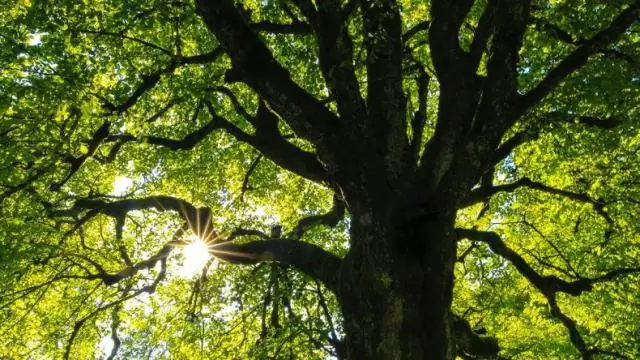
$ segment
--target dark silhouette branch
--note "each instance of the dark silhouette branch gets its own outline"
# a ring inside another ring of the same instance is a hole
[[[328,288],[335,292],[338,284],[338,275],[342,260],[336,256],[315,245],[291,239],[269,239],[239,244],[228,242],[221,243],[213,246],[211,253],[219,259],[235,264],[253,265],[262,262],[275,262],[290,265],[322,283]]]
[[[423,31],[427,31],[429,29],[430,23],[429,21],[421,21],[406,31],[402,36],[403,42],[406,45],[411,38],[415,36],[419,33]]]
[[[467,62],[467,55],[460,46],[459,37],[459,31],[462,24],[472,6],[474,1],[470,0],[458,1],[454,3],[444,0],[437,0],[432,2],[431,14],[432,18],[429,30],[429,43],[431,50],[434,66],[439,79],[442,81],[448,76],[452,76],[458,72],[467,72],[470,68]]]
[[[487,64],[487,76],[484,81],[476,115],[471,126],[471,130],[482,134],[489,139],[489,143],[499,142],[504,133],[515,121],[518,117],[513,115],[510,109],[518,95],[518,73],[519,53],[522,46],[524,37],[529,21],[529,14],[531,7],[531,1],[514,1],[510,2],[490,1],[487,11],[496,11],[491,15],[493,24],[493,34],[489,51],[490,55]],[[478,64],[473,63],[473,72]]]
[[[70,358],[71,351],[73,343],[79,332],[87,321],[98,315],[102,312],[109,309],[119,306],[126,301],[135,297],[143,293],[154,293],[158,285],[166,276],[166,260],[161,260],[161,267],[160,271],[152,283],[148,285],[136,290],[128,295],[124,295],[118,299],[112,302],[102,306],[96,309],[79,320],[75,323],[71,334],[67,343],[63,357],[66,360]]]
[[[142,75],[142,81],[128,98],[118,105],[115,105],[105,99],[101,99],[104,101],[104,107],[113,113],[120,114],[125,112],[135,105],[139,99],[148,91],[155,87],[160,80],[162,75],[170,74],[177,68],[181,66],[193,64],[203,64],[213,62],[224,53],[221,47],[218,47],[208,53],[174,59],[165,67],[149,75]]]
[[[306,217],[300,220],[297,225],[290,233],[288,237],[294,239],[300,239],[307,230],[318,225],[325,225],[333,228],[337,225],[339,221],[343,219],[345,214],[345,207],[344,203],[337,194],[334,194],[333,201],[333,206],[331,210],[324,214]]]
[[[512,183],[479,188],[470,192],[468,198],[460,205],[463,207],[469,206],[486,200],[498,193],[503,192],[512,192],[520,188],[524,187],[545,192],[549,194],[560,196],[576,201],[591,204],[593,208],[607,223],[611,227],[614,223],[613,219],[604,209],[606,202],[601,199],[594,199],[584,193],[577,193],[552,187],[525,177],[517,181]]]
[[[551,112],[542,117],[551,121],[560,122],[572,122],[580,124],[605,130],[609,130],[614,128],[619,125],[620,122],[618,118],[614,116],[611,116],[605,119],[597,117],[581,115],[579,116],[558,112]]]
[[[420,157],[420,152],[422,148],[424,129],[426,122],[428,102],[428,95],[430,78],[425,69],[418,64],[418,74],[417,78],[418,90],[418,109],[413,115],[411,122],[412,136],[410,144],[410,151],[412,163],[413,164],[417,165]]]
[[[253,229],[247,229],[241,228],[235,230],[227,237],[225,241],[232,241],[238,238],[238,237],[247,236],[256,236],[260,238],[261,239],[267,239],[271,237],[267,234],[261,231]]]
[[[364,45],[366,49],[367,88],[368,126],[373,131],[371,145],[379,153],[398,158],[405,153],[409,146],[406,127],[406,100],[402,86],[403,81],[402,64],[403,43],[402,38],[402,23],[399,7],[392,2],[362,1],[361,5],[364,23]],[[401,169],[388,168],[389,172],[397,172]]]
[[[533,22],[542,30],[550,33],[559,40],[565,43],[573,45],[582,45],[588,41],[583,38],[577,38],[557,25],[539,18],[533,18]],[[632,65],[636,65],[637,63],[636,59],[632,56],[616,49],[612,48],[604,48],[598,51],[598,52],[604,55],[609,55],[612,57],[622,59]]]
[[[453,326],[454,336],[456,340],[456,346],[458,355],[464,359],[496,359],[500,349],[496,338],[480,335],[474,331],[467,320],[460,316],[453,314]]]
[[[575,321],[562,312],[557,303],[555,294],[551,294],[547,295],[545,294],[549,303],[550,311],[551,315],[560,320],[567,329],[569,333],[570,340],[582,356],[583,360],[588,360],[593,359],[587,348],[587,346],[577,327],[577,325]]]
[[[215,130],[224,130],[239,141],[249,144],[279,166],[295,173],[312,181],[322,183],[326,182],[328,178],[325,170],[315,154],[302,150],[289,142],[279,133],[277,126],[277,117],[262,104],[260,105],[257,116],[252,117],[238,104],[243,113],[251,118],[250,122],[256,126],[256,131],[255,135],[250,135],[222,117],[216,114],[215,110],[209,101],[204,102],[211,115],[211,120],[199,129],[178,140],[153,136],[146,136],[136,137],[130,134],[111,135],[107,140],[116,142],[110,153],[109,158],[115,157],[115,153],[120,150],[123,144],[129,142],[145,143],[164,147],[174,150],[191,150]]]
[[[270,111],[263,102],[260,104],[257,114],[252,122],[256,127],[256,131],[254,135],[249,135],[234,125],[215,114],[215,110],[209,102],[205,102],[214,121],[218,123],[220,127],[240,141],[247,143],[259,151],[265,156],[279,166],[303,177],[315,182],[324,183],[328,181],[328,175],[324,167],[318,160],[316,155],[301,149],[287,141],[280,133],[277,126],[278,120],[277,116]]]
[[[249,184],[249,180],[251,175],[255,170],[257,166],[263,157],[263,155],[259,154],[252,162],[249,167],[243,179],[241,190],[240,199],[242,200],[246,191],[250,190],[251,188]]]
[[[493,252],[507,260],[547,298],[550,308],[551,315],[558,319],[567,328],[571,342],[581,354],[583,359],[587,360],[591,359],[597,350],[590,350],[579,332],[575,321],[564,314],[560,309],[556,301],[557,292],[563,292],[577,297],[584,292],[592,290],[595,283],[613,280],[628,275],[640,273],[640,268],[624,268],[613,270],[603,275],[593,278],[582,278],[569,282],[552,275],[548,276],[543,276],[539,274],[519,255],[507,246],[497,233],[457,228],[456,232],[460,238],[466,238],[475,241],[487,243]]]
[[[340,6],[341,1],[331,0],[317,2],[317,10],[309,0],[299,0],[295,3],[307,18],[312,26],[316,37],[319,49],[318,61],[329,91],[329,95],[335,99],[341,118],[350,121],[362,121],[366,113],[364,100],[361,96],[360,86],[356,77],[353,61],[353,43]]]
[[[600,276],[589,278],[580,277],[576,280],[572,281],[566,281],[553,275],[543,276],[539,274],[518,254],[506,245],[499,235],[495,232],[456,228],[456,232],[459,238],[466,238],[470,240],[486,243],[493,252],[507,260],[515,267],[518,272],[524,276],[539,290],[546,296],[554,295],[558,292],[563,292],[574,296],[578,296],[584,292],[592,290],[595,283],[610,281],[626,276],[640,273],[640,268],[622,268],[610,271]]]
[[[120,325],[121,321],[119,317],[119,313],[120,307],[116,306],[112,311],[111,326],[111,338],[113,345],[109,355],[106,360],[111,360],[115,359],[119,350],[121,345],[121,341],[118,335],[118,329]]]
[[[111,124],[107,119],[94,133],[91,139],[87,143],[87,152],[79,157],[70,156],[64,160],[72,166],[69,171],[63,179],[50,185],[51,190],[57,191],[77,172],[87,159],[95,153],[99,146],[109,135],[109,131]]]
[[[618,37],[626,31],[629,26],[636,22],[640,14],[640,1],[635,1],[617,17],[613,21],[609,26],[599,32],[591,38],[585,41],[569,55],[564,59],[542,79],[538,85],[520,98],[517,107],[520,114],[538,103],[551,92],[565,79],[574,72],[586,64],[589,58],[617,40]]]
[[[535,140],[542,131],[543,121],[550,122],[573,122],[579,124],[604,130],[609,130],[618,126],[620,123],[619,117],[611,116],[605,119],[597,117],[583,115],[579,116],[558,112],[551,112],[533,121],[533,125],[542,127],[538,130],[523,130],[516,133],[506,140],[493,152],[490,164],[494,166],[511,154],[515,148],[523,144],[528,141]]]
[[[478,22],[477,28],[475,30],[471,46],[470,47],[470,60],[471,66],[475,71],[478,67],[483,53],[485,52],[487,44],[493,32],[493,28],[497,11],[500,2],[496,0],[490,0],[487,4]]]
[[[228,54],[233,66],[234,78],[243,81],[257,92],[291,127],[297,134],[317,145],[323,145],[323,137],[337,122],[337,118],[315,98],[292,81],[289,72],[278,63],[269,50],[245,21],[231,0],[210,1],[200,0],[196,2],[196,10]]]
[[[256,120],[253,116],[248,113],[246,109],[242,106],[240,102],[236,96],[229,88],[222,86],[217,86],[213,90],[223,94],[229,98],[235,111],[239,114],[246,120],[251,123],[255,127],[257,127]]]
[[[213,62],[222,54],[222,49],[219,47],[208,53],[189,57],[182,58],[178,61],[173,61],[166,67],[153,74],[147,76],[143,76],[143,80],[129,97],[125,101],[118,105],[113,104],[104,98],[100,97],[106,107],[110,112],[118,114],[125,112],[137,103],[138,99],[157,84],[163,74],[170,73],[178,67],[187,64],[199,64]],[[65,160],[71,165],[71,169],[62,180],[51,185],[51,189],[57,191],[75,174],[89,157],[93,156],[100,144],[109,137],[109,130],[111,122],[107,120],[103,124],[94,134],[92,138],[87,144],[88,149],[87,153],[79,157],[70,156]],[[133,141],[126,136],[123,136],[122,142],[115,145],[107,157],[107,161],[114,159],[124,142]],[[169,108],[166,107],[157,114],[159,116]],[[152,117],[150,121],[156,120]]]

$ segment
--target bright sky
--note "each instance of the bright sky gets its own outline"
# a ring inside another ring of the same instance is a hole
[[[114,185],[113,195],[120,196],[124,195],[129,189],[133,184],[133,180],[127,177],[119,176],[114,180],[113,187]]]

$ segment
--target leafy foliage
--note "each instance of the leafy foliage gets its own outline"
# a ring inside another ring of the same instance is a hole
[[[458,236],[453,311],[478,336],[496,338],[500,351],[492,359],[640,358],[640,132],[639,1],[532,1],[529,16],[512,28],[494,19],[518,6],[495,0],[468,1],[467,13],[446,2],[406,0],[380,6],[383,21],[375,23],[376,4],[352,1],[327,6],[309,1],[241,1],[234,10],[251,30],[247,36],[240,25],[217,29],[210,18],[232,1],[60,1],[53,3],[24,0],[2,7],[0,32],[0,359],[42,358],[315,359],[344,356],[346,330],[333,266],[354,252],[354,221],[366,223],[342,182],[350,176],[402,190],[403,145],[376,142],[401,134],[416,174],[423,165],[445,166],[435,149],[442,137],[485,153],[485,158],[456,158],[461,167],[483,168],[456,202]],[[491,129],[485,148],[470,139],[480,127],[471,123],[468,137],[460,137],[455,119],[469,97],[477,114],[515,102],[525,104],[511,123],[501,123],[501,113],[493,111],[481,130]],[[474,99],[461,84],[456,98],[449,97],[458,51],[478,63],[470,74],[487,86]],[[197,269],[187,249],[194,234],[207,241],[211,257]],[[331,153],[331,147],[355,145],[386,164],[391,175],[378,173],[360,153]],[[442,8],[464,16],[447,24],[453,40],[438,34]],[[378,116],[397,120],[388,126],[361,120]],[[505,52],[514,34],[522,27],[522,43]],[[390,36],[395,19],[401,21],[402,40]],[[262,49],[254,44],[265,44],[273,59],[261,64]],[[459,357],[478,358],[462,349],[463,337],[459,332]],[[238,45],[234,33],[256,42]]]

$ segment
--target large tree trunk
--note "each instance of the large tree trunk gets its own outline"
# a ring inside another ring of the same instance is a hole
[[[338,295],[345,320],[346,344],[346,359],[455,359],[455,352],[450,309],[453,285],[453,266],[455,255],[455,237],[453,229],[454,212],[443,209],[424,212],[410,219],[395,215],[390,211],[355,213],[351,219],[353,247],[345,260]]]

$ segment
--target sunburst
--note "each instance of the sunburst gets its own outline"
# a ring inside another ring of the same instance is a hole
[[[195,235],[190,235],[185,240],[187,244],[181,249],[184,260],[183,266],[180,270],[180,275],[187,277],[192,277],[201,272],[212,258],[210,251],[211,246],[212,245]]]

